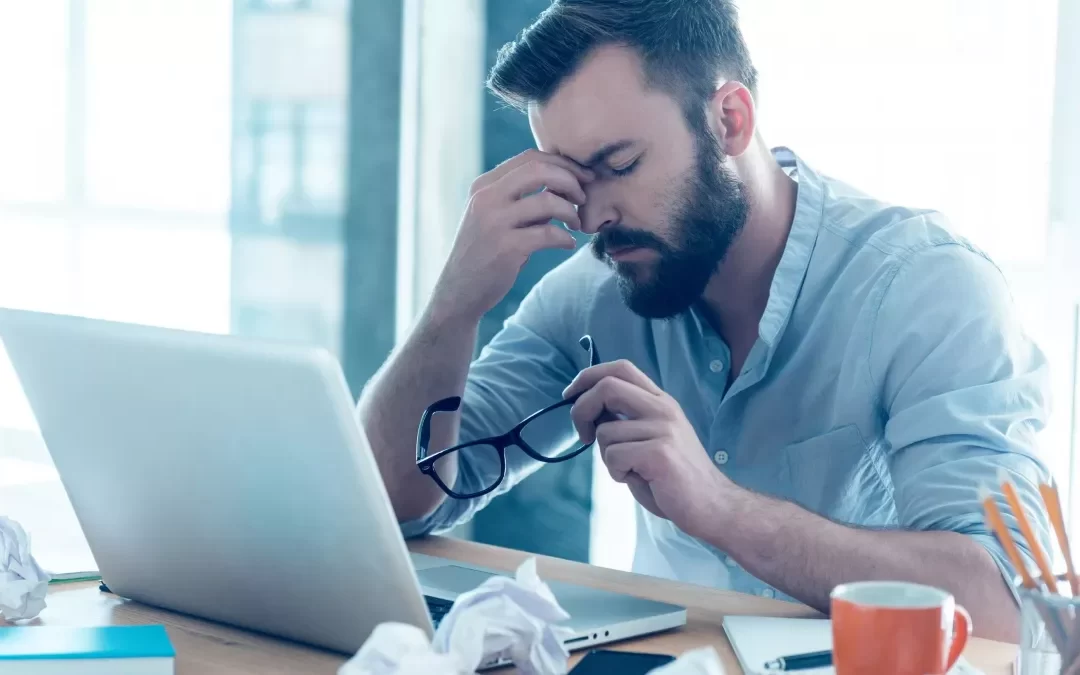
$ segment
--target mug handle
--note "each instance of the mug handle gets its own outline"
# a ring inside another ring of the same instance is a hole
[[[970,636],[972,625],[972,621],[970,615],[963,606],[955,605],[954,632],[949,651],[945,672],[951,670],[959,658],[965,647]]]

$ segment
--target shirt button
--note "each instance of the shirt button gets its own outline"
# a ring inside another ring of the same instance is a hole
[[[729,455],[726,451],[722,450],[717,450],[714,454],[713,458],[716,463],[722,465],[726,464],[729,460]]]
[[[737,564],[735,560],[731,557],[730,556],[726,556],[724,560],[725,564],[729,567],[733,568],[737,566]]]
[[[768,588],[761,591],[762,597],[766,598],[770,598],[770,599],[775,597],[775,593],[772,589]]]
[[[710,370],[714,373],[719,373],[723,371],[724,367],[724,364],[721,360],[717,359],[710,362],[709,366]]]

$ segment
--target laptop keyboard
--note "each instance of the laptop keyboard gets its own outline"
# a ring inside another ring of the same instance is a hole
[[[443,619],[449,612],[453,604],[452,601],[426,596],[425,597],[427,607],[432,619],[433,625],[437,628]]]

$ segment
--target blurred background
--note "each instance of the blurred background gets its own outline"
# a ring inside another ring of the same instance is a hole
[[[0,0],[0,305],[321,345],[337,354],[357,394],[422,309],[448,250],[472,179],[533,143],[525,117],[496,103],[482,88],[496,51],[546,7],[545,0]],[[814,166],[886,200],[943,210],[958,230],[990,253],[1007,272],[1029,331],[1047,353],[1053,367],[1055,410],[1042,449],[1069,498],[1071,523],[1080,515],[1077,445],[1080,264],[1080,42],[1080,2],[1069,0],[742,0],[742,21],[760,77],[759,124],[771,145],[788,145]],[[457,536],[628,570],[636,540],[630,494],[584,459],[544,469],[490,506]],[[40,562],[57,573],[95,568],[14,373],[0,348],[0,511],[28,527]],[[534,283],[566,254],[545,252],[532,258],[510,295],[485,318],[480,342],[490,338]]]

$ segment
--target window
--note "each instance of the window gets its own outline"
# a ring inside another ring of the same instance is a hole
[[[6,101],[0,108],[0,164],[0,306],[57,312],[169,327],[317,344],[340,354],[345,288],[343,235],[349,46],[347,0],[37,0],[0,3],[0,82]],[[0,512],[19,520],[32,534],[38,561],[53,571],[85,571],[94,565],[7,356],[0,350]]]
[[[912,206],[936,208],[947,214],[955,228],[1002,262],[1037,262],[1046,255],[1050,144],[1055,66],[1057,0],[1035,0],[1019,3],[1003,0],[923,0],[867,3],[856,0],[759,0],[742,4],[741,17],[753,59],[760,70],[759,115],[768,142],[788,145],[821,170],[884,200]]]
[[[228,233],[232,6],[217,0],[36,0],[0,5],[0,87],[6,94],[0,110],[0,269],[0,305],[215,332],[230,330],[230,238]],[[4,512],[34,532],[35,551],[42,565],[55,570],[93,569],[87,548],[6,355],[0,349],[0,497]]]

